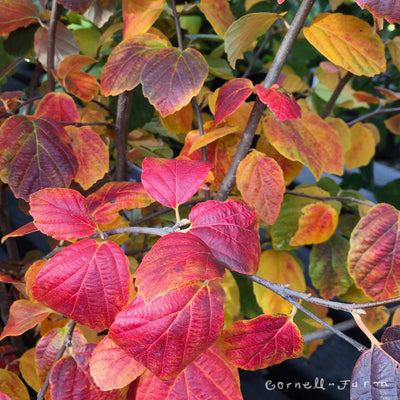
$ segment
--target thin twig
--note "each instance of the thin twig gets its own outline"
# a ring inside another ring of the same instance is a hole
[[[265,105],[257,98],[255,102],[248,121],[238,148],[234,156],[227,174],[220,186],[215,198],[220,201],[225,201],[235,184],[237,168],[240,162],[246,155],[252,143],[256,129],[265,109]],[[267,89],[276,82],[282,69],[288,58],[291,50],[302,27],[315,1],[316,0],[303,0],[288,31],[285,36],[263,84]]]
[[[329,100],[326,104],[322,111],[320,116],[324,119],[325,118],[329,115],[333,108],[338,98],[345,86],[351,78],[354,75],[350,72],[347,72],[339,81]]]
[[[34,97],[33,97],[26,100],[7,112],[4,112],[0,114],[0,118],[8,117],[11,116],[15,115],[15,112],[19,110],[21,108],[28,104],[30,104],[37,100],[38,100],[44,97],[44,95],[39,95]]]
[[[57,25],[60,14],[62,7],[56,0],[53,0],[47,38],[47,73],[48,77],[47,84],[47,93],[55,91],[55,80],[53,76],[52,72],[55,67],[55,51],[56,33]]]
[[[378,115],[396,113],[400,113],[400,107],[393,108],[389,108],[385,109],[385,108],[378,107],[377,109],[371,112],[357,118],[347,123],[348,126],[351,126],[357,123]]]
[[[173,232],[175,231],[170,227],[159,228],[143,227],[139,227],[132,226],[128,227],[123,227],[111,229],[100,233],[96,233],[90,236],[91,238],[106,237],[117,234],[134,233],[143,234],[147,234],[156,235],[161,237]]]
[[[90,101],[96,104],[106,110],[111,116],[115,118],[116,116],[116,114],[112,109],[101,102],[97,100],[93,99]]]
[[[55,365],[62,357],[67,347],[71,342],[74,329],[75,329],[76,323],[75,321],[71,321],[71,324],[63,343],[47,375],[44,383],[39,393],[38,392],[37,400],[43,400],[49,385],[50,377],[52,371]]]
[[[36,94],[37,89],[40,84],[40,82],[44,69],[41,63],[37,62],[35,66],[27,91],[27,95],[28,99],[34,98]],[[29,102],[24,108],[22,112],[22,114],[26,115],[30,114],[33,106],[33,102]]]
[[[289,191],[288,190],[284,192],[287,195],[291,195],[296,196],[324,201],[336,200],[344,202],[353,202],[365,205],[372,207],[375,205],[370,202],[359,199],[353,197],[339,196],[321,196],[311,195],[299,192]]]
[[[64,125],[72,125],[77,127],[90,126],[107,126],[111,128],[114,128],[115,126],[114,124],[107,122],[81,122],[63,121],[57,121],[59,124]]]
[[[24,59],[24,57],[21,57],[15,60],[4,69],[0,72],[0,80],[10,72],[13,68],[17,67],[19,63],[21,63]]]

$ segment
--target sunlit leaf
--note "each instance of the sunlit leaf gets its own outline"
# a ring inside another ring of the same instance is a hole
[[[338,213],[335,208],[331,207],[329,204],[322,202],[318,202],[310,204],[303,207],[301,211],[302,214],[299,219],[298,229],[290,241],[290,245],[295,246],[299,246],[309,244],[314,244],[323,243],[331,237],[335,231],[338,223]]]
[[[0,3],[0,36],[3,36],[22,27],[25,27],[32,23],[36,21],[40,14],[39,9],[34,3],[28,0],[21,0],[16,3],[12,0],[2,0]]]
[[[239,287],[232,273],[226,268],[221,285],[224,290],[225,294],[224,311],[225,316],[224,323],[224,329],[230,326],[234,320],[235,320],[239,317],[241,309],[240,294]]]
[[[258,227],[257,218],[253,210],[244,204],[233,200],[229,200],[225,202],[211,201],[198,204],[190,211],[189,218],[192,224],[190,230],[190,232],[199,237],[209,246],[215,257],[228,265],[229,269],[241,273],[248,274],[252,274],[257,271],[261,252],[258,234]]]
[[[293,119],[282,122],[277,121],[275,118],[267,117],[263,122],[263,126],[264,132],[271,144],[283,155],[290,160],[299,161],[309,168],[318,181],[323,171],[339,175],[343,175],[343,166],[344,162],[342,144],[339,134],[334,130],[317,115],[311,112],[303,114],[302,118]]]
[[[222,330],[224,318],[223,307],[223,292],[221,287],[211,285],[197,284],[188,285],[169,292],[165,295],[157,298],[147,305],[141,296],[137,296],[129,306],[119,313],[109,331],[110,338],[161,379],[170,379],[176,376],[212,344],[216,339]]]
[[[205,179],[212,166],[209,162],[201,161],[174,159],[171,160],[167,159],[145,158],[142,164],[143,171],[142,174],[142,181],[145,189],[152,197],[162,204],[169,207],[174,208],[188,200],[196,193]]]
[[[34,219],[35,226],[43,233],[59,240],[65,240],[78,239],[93,234],[96,228],[96,224],[89,215],[84,198],[80,193],[72,189],[56,188],[51,188],[47,189],[43,189],[30,196],[30,213]]]
[[[4,395],[0,400],[8,400],[6,399],[15,400],[29,400],[30,398],[27,388],[18,376],[18,375],[11,371],[4,369],[0,369],[0,397],[3,393]]]
[[[69,138],[64,128],[49,118],[42,117],[32,121],[26,116],[14,116],[7,119],[0,128],[0,177],[4,182],[8,183],[16,196],[28,201],[31,194],[45,187],[68,187],[77,170],[77,161],[69,146]]]
[[[215,116],[215,122],[217,125],[227,116],[231,114],[249,97],[253,90],[253,84],[251,80],[243,78],[235,78],[225,83],[219,90],[217,99],[216,103]]]
[[[346,292],[354,282],[350,276],[347,269],[347,256],[349,249],[349,244],[347,240],[341,236],[333,235],[328,241],[313,246],[310,255],[309,274],[311,278],[313,286],[318,290],[322,298],[330,299]]]
[[[176,112],[172,114],[170,114],[165,117],[161,119],[162,124],[169,132],[178,134],[186,133],[191,129],[193,116],[193,109],[190,103]]]
[[[130,39],[123,40],[113,51],[109,57],[103,69],[101,80],[101,91],[104,96],[113,95],[117,95],[126,90],[130,90],[137,86],[141,81],[141,73],[149,58],[161,49],[168,46],[156,36],[152,34],[146,33],[147,34],[138,35]]]
[[[230,8],[229,0],[202,0],[198,6],[205,16],[208,21],[211,25],[216,33],[223,38],[227,29],[234,21],[234,17]]]
[[[97,344],[90,359],[90,374],[96,384],[103,391],[123,388],[143,373],[146,368],[138,362],[120,347],[113,342],[107,335]]]
[[[236,183],[246,203],[254,208],[258,216],[264,221],[272,225],[278,216],[285,189],[285,186],[282,171],[276,161],[259,152],[254,150],[245,157],[239,164],[236,176]]]
[[[9,311],[10,315],[7,324],[4,328],[0,336],[0,340],[8,336],[17,336],[21,335],[28,330],[32,328],[46,318],[51,311],[49,308],[39,303],[33,303],[29,300],[21,299],[13,302]]]
[[[56,121],[76,122],[80,122],[80,116],[78,110],[74,101],[71,96],[65,93],[61,92],[52,92],[47,94],[40,100],[34,113],[35,117],[42,117],[46,116],[51,118]]]
[[[189,48],[183,51],[176,48],[166,48],[160,50],[150,57],[142,71],[141,78],[143,86],[143,93],[160,113],[162,117],[177,111],[189,103],[193,96],[198,94],[208,74],[208,65],[201,53],[193,48]]]
[[[225,33],[225,50],[227,54],[229,62],[233,69],[235,69],[236,61],[244,58],[243,53],[253,47],[253,43],[259,36],[263,35],[278,18],[280,18],[280,14],[272,13],[258,12],[260,13],[251,13],[243,16],[231,24]]]
[[[177,399],[182,400],[188,400],[198,398],[211,398],[214,400],[243,400],[240,390],[239,378],[237,370],[221,353],[216,344],[212,345],[178,375],[173,379],[167,381],[163,381],[159,379],[149,371],[140,377],[136,396],[142,400],[156,400],[160,399],[169,400]]]
[[[356,284],[369,296],[374,300],[379,300],[399,296],[400,292],[399,262],[400,258],[399,253],[400,249],[398,240],[399,224],[399,211],[390,205],[383,203],[372,208],[366,216],[361,219],[352,233],[350,240],[350,249],[348,259],[349,267],[349,271],[355,280]]]
[[[186,285],[195,281],[204,281],[222,278],[225,269],[225,265],[216,259],[212,254],[208,246],[198,237],[194,235],[177,232],[161,237],[143,259],[135,273],[135,286],[139,288],[139,293],[143,298],[147,302],[151,301],[159,296],[164,295],[170,291]]]
[[[39,392],[42,386],[42,382],[39,379],[38,374],[35,367],[35,348],[29,348],[19,359],[19,364],[21,375],[25,382],[37,392]]]
[[[126,304],[129,294],[129,283],[130,275],[128,269],[128,260],[119,246],[111,242],[98,243],[92,239],[86,239],[73,244],[65,248],[48,261],[38,274],[32,289],[35,299],[47,305],[54,310],[73,319],[77,322],[87,326],[96,331],[101,331],[109,327],[118,313]]]
[[[344,15],[340,13],[320,13],[314,19],[310,26],[302,28],[306,38],[312,45],[333,63],[342,67],[356,75],[360,75],[373,76],[386,71],[386,61],[384,51],[384,46],[379,36],[368,23],[352,15]]]
[[[288,252],[282,252],[270,249],[261,253],[260,266],[257,275],[265,279],[284,285],[289,285],[291,289],[304,292],[306,288],[303,269],[298,260],[293,255]],[[289,314],[292,310],[293,306],[281,297],[270,290],[256,283],[253,283],[254,292],[257,302],[266,314],[275,314],[273,313]]]
[[[248,370],[255,370],[278,364],[290,358],[296,358],[302,355],[303,349],[303,340],[299,330],[289,317],[280,315],[270,315],[264,314],[254,319],[236,321],[226,330],[224,330],[218,341],[219,348],[226,357],[237,367]]]
[[[400,22],[400,3],[398,0],[394,0],[389,2],[384,0],[354,0],[362,9],[368,9],[372,13],[375,18],[384,18],[390,23],[396,23]]]

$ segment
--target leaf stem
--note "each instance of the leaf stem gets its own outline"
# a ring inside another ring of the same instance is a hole
[[[39,393],[38,392],[37,400],[43,400],[49,385],[50,376],[53,369],[55,365],[62,357],[67,347],[71,342],[74,329],[75,329],[76,323],[76,322],[71,320],[69,329],[62,345],[59,350],[55,359],[47,375],[44,383]]]
[[[246,155],[252,143],[255,131],[266,107],[257,97],[255,102],[238,148],[234,156],[227,174],[222,182],[218,191],[215,196],[216,200],[225,201],[235,184],[237,168],[240,162]],[[280,73],[289,56],[291,50],[302,27],[315,1],[316,0],[303,0],[288,31],[285,36],[268,72],[263,85],[268,88],[277,81]]]

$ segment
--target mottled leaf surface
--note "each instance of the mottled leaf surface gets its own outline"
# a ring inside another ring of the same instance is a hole
[[[373,14],[375,18],[384,18],[390,23],[396,23],[400,22],[400,2],[397,0],[393,0],[389,1],[385,0],[354,0],[362,9],[367,9]]]
[[[27,388],[17,374],[11,371],[4,369],[0,369],[0,396],[4,394],[3,398],[0,397],[1,400],[29,400],[30,398]]]
[[[0,2],[0,36],[3,36],[19,28],[27,26],[36,20],[40,16],[39,8],[29,0],[21,0],[16,3],[15,1],[11,0],[4,0]]]
[[[35,117],[42,117],[46,116],[51,118],[56,121],[75,122],[80,122],[80,117],[79,112],[75,103],[71,96],[65,93],[61,92],[52,92],[47,94],[40,100],[34,113]]]

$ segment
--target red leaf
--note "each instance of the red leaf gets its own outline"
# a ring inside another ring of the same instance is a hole
[[[71,318],[77,322],[87,326],[96,331],[100,331],[109,328],[115,317],[128,302],[130,276],[128,268],[128,260],[120,248],[113,242],[98,243],[92,239],[86,239],[69,246],[58,253],[40,270],[32,287],[32,292],[36,300],[44,303],[54,310]]]
[[[297,326],[292,322],[290,317],[279,314],[270,315],[264,314],[254,319],[236,321],[226,330],[222,334],[218,340],[218,344],[222,352],[234,365],[243,369],[254,370],[268,367],[279,363],[287,359],[300,357],[303,352],[303,339]]]
[[[292,95],[291,98],[288,97],[284,94],[277,91],[276,88],[266,88],[263,86],[258,84],[254,86],[257,94],[262,102],[268,106],[277,119],[283,121],[288,119],[299,118],[301,117],[301,109]]]
[[[22,236],[38,231],[37,227],[35,226],[33,222],[30,222],[17,229],[10,233],[2,237],[1,243],[2,243],[10,237],[15,237]]]
[[[373,14],[375,18],[385,18],[389,23],[393,23],[400,22],[400,4],[399,0],[388,1],[386,0],[355,0],[358,5],[363,9],[367,9]]]
[[[109,331],[110,338],[161,379],[169,379],[175,377],[214,342],[222,330],[224,317],[223,308],[223,292],[220,286],[213,287],[211,282],[210,286],[193,284],[169,292],[165,295],[157,298],[147,305],[141,296],[137,296],[129,306],[119,313]]]
[[[3,393],[0,393],[0,400],[12,400],[9,396]]]
[[[38,7],[29,0],[19,0],[17,3],[13,0],[2,0],[0,3],[0,36],[3,36],[19,28],[28,26],[30,24],[36,21],[40,14]]]
[[[53,237],[58,240],[73,240],[88,236],[94,233],[96,228],[96,224],[90,217],[87,210],[85,199],[80,193],[72,189],[58,188],[43,189],[30,196],[30,213],[34,219],[35,226],[43,233]]]
[[[152,197],[162,204],[168,207],[174,208],[188,200],[196,193],[208,174],[212,167],[211,163],[204,161],[199,161],[176,159],[165,159],[145,158],[142,165],[143,170],[142,177],[142,181],[145,189]]]
[[[127,393],[121,390],[101,391],[94,382],[89,370],[89,361],[96,344],[88,344],[82,346],[75,352],[74,357],[63,358],[59,360],[51,371],[50,380],[50,391],[52,400],[78,399],[77,398],[88,400],[125,400]]]
[[[102,391],[122,388],[126,386],[143,373],[145,369],[145,367],[137,361],[109,338],[109,336],[105,336],[97,345],[92,354],[90,361],[90,374],[95,382]]]
[[[257,271],[261,252],[258,233],[258,222],[254,211],[242,203],[233,200],[229,200],[223,203],[216,201],[209,201],[194,206],[189,214],[189,218],[192,223],[190,232],[199,237],[209,246],[215,257],[228,265],[228,268],[237,272],[247,274],[253,274]]]
[[[42,117],[46,116],[51,118],[56,121],[76,122],[80,122],[80,116],[78,110],[72,97],[65,93],[61,92],[53,92],[45,95],[40,101],[34,113],[35,117]]]
[[[251,80],[243,78],[235,78],[230,81],[226,82],[220,89],[218,95],[216,103],[215,120],[216,126],[227,116],[231,114],[249,97],[253,90],[253,84]]]
[[[111,223],[118,218],[120,210],[127,209],[142,208],[146,207],[154,201],[145,190],[142,183],[116,182],[109,182],[104,185],[94,193],[88,196],[86,200],[89,212],[98,224],[107,224]]]
[[[69,138],[64,128],[49,118],[44,117],[31,121],[26,116],[14,116],[7,119],[0,128],[0,177],[4,182],[9,184],[16,197],[29,201],[29,195],[45,187],[68,187],[77,170],[77,162],[75,157],[68,145]]]
[[[239,377],[237,370],[221,353],[215,344],[211,346],[176,377],[167,381],[163,381],[159,379],[149,371],[148,371],[140,378],[137,391],[137,398],[141,400],[173,400],[177,399],[182,400],[200,399],[225,400],[244,400],[240,391]]]
[[[141,76],[143,87],[143,93],[160,113],[162,118],[177,111],[189,103],[191,99],[199,93],[208,74],[208,65],[203,56],[200,52],[192,48],[181,51],[176,48],[166,48],[160,50],[152,56],[144,66]]]
[[[211,280],[223,277],[225,269],[225,265],[217,260],[212,254],[208,246],[199,238],[193,235],[189,235],[184,233],[172,233],[160,238],[157,242],[147,254],[135,272],[135,284],[139,289],[139,293],[147,303],[155,298],[194,281],[203,280]]]
[[[95,0],[57,0],[58,3],[62,4],[64,8],[74,11],[79,12],[77,13],[83,14]]]

